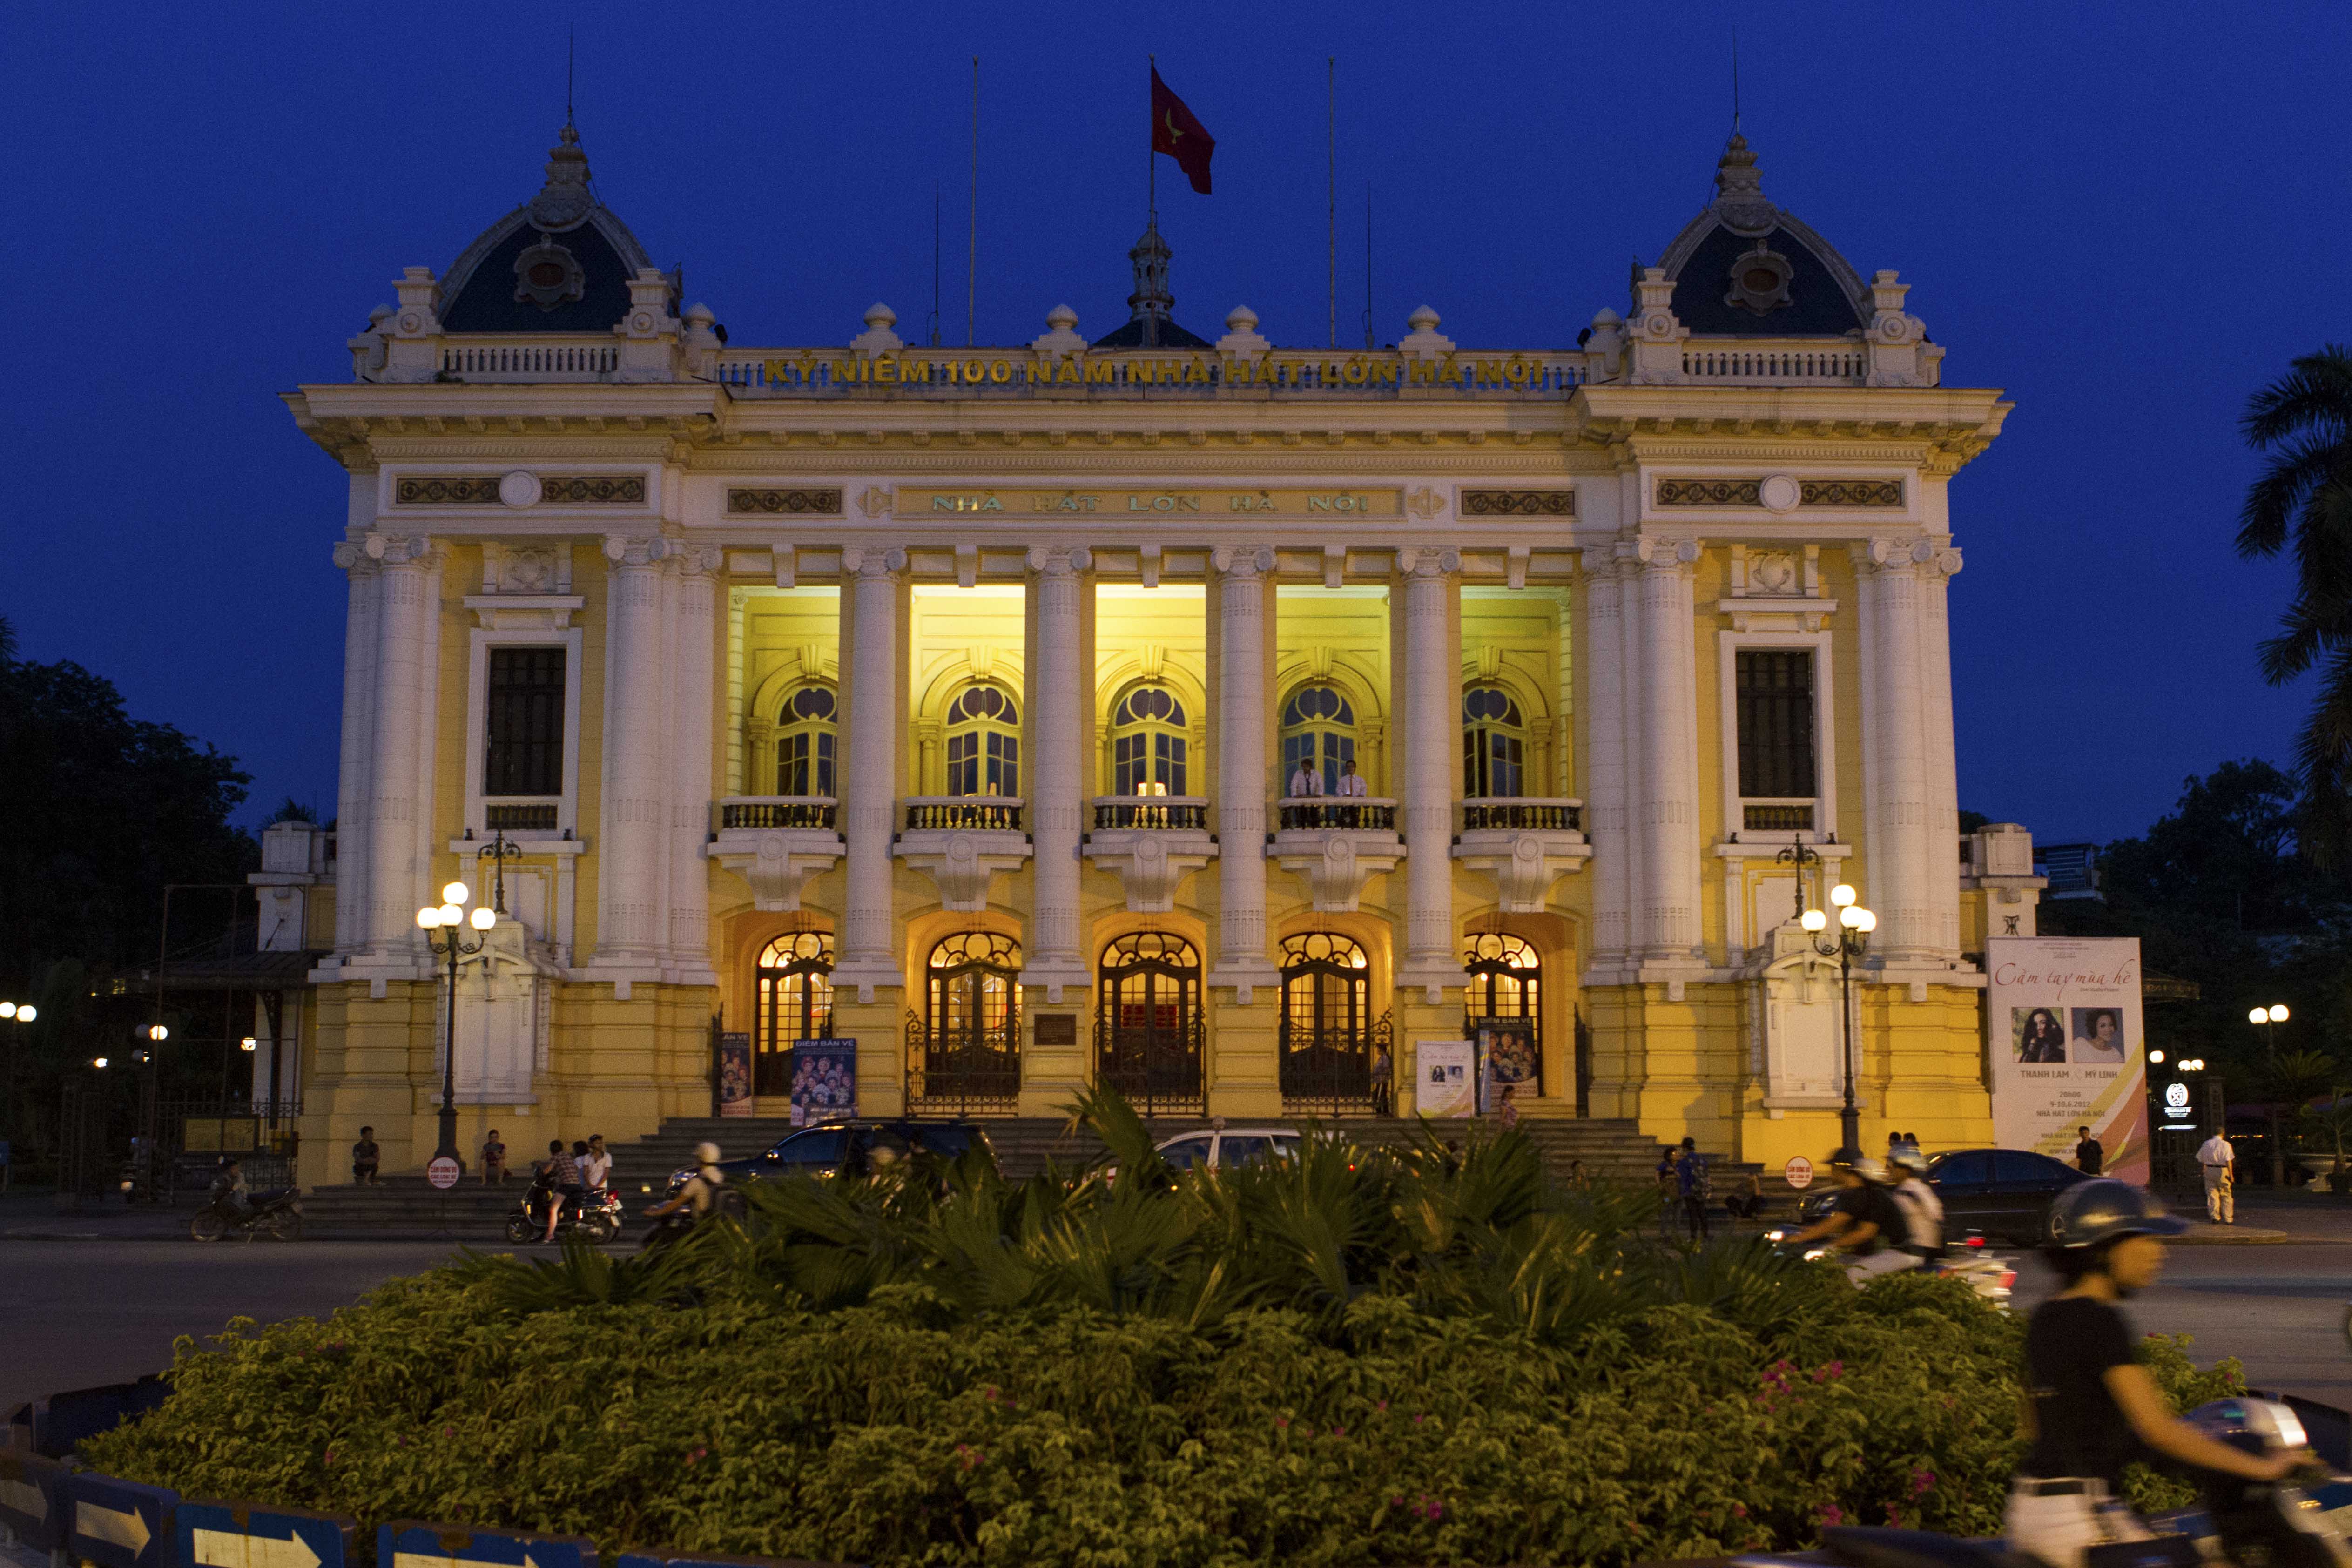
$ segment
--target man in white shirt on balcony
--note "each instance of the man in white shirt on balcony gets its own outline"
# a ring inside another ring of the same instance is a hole
[[[1342,798],[1353,800],[1365,798],[1368,794],[1365,779],[1356,772],[1352,758],[1342,761],[1340,776],[1337,782],[1336,794]],[[1359,810],[1351,805],[1341,810],[1341,826],[1353,829],[1361,826]]]
[[[1320,773],[1309,765],[1308,760],[1302,757],[1289,779],[1286,792],[1290,799],[1303,799],[1322,796],[1325,792]]]

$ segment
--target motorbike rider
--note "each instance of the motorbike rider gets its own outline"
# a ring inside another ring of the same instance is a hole
[[[1916,1265],[1917,1259],[1902,1248],[1911,1234],[1906,1216],[1890,1194],[1887,1166],[1876,1158],[1864,1154],[1847,1162],[1832,1157],[1832,1170],[1843,1187],[1822,1219],[1786,1240],[1789,1245],[1802,1248],[1818,1244],[1847,1260],[1848,1273],[1859,1283],[1874,1275]]]
[[[2259,1481],[2278,1479],[2296,1467],[2296,1456],[2252,1454],[2214,1440],[2168,1411],[2165,1398],[2133,1353],[2140,1336],[2116,1304],[2155,1281],[2164,1263],[2161,1238],[2188,1228],[2143,1191],[2114,1178],[2093,1178],[2067,1189],[2053,1205],[2051,1244],[2043,1253],[2067,1287],[2034,1310],[2025,1333],[2027,1397],[2022,1414],[2032,1447],[2012,1483],[2004,1526],[2009,1545],[2055,1568],[2082,1568],[2086,1550],[2105,1542],[2149,1540],[2153,1533],[2117,1496],[2125,1464],[2151,1452],[2182,1463]]]
[[[646,1208],[646,1216],[659,1222],[649,1234],[644,1246],[648,1251],[669,1244],[691,1226],[700,1222],[717,1207],[725,1184],[725,1173],[717,1166],[722,1155],[719,1145],[707,1141],[698,1145],[695,1154],[698,1169],[668,1200]]]
[[[209,1200],[225,1217],[238,1224],[249,1221],[253,1214],[248,1186],[239,1161],[233,1157],[224,1157],[210,1186]]]
[[[1933,1268],[1946,1254],[1943,1234],[1945,1216],[1940,1198],[1925,1178],[1929,1161],[1916,1143],[1906,1142],[1890,1157],[1893,1183],[1888,1193],[1905,1217],[1908,1239],[1902,1249],[1916,1260],[1916,1266]]]

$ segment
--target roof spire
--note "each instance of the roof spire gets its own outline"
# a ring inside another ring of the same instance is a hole
[[[1757,158],[1741,133],[1735,129],[1719,160],[1716,178],[1717,193],[1712,205],[1725,226],[1740,235],[1753,236],[1769,232],[1777,222],[1777,209],[1762,192]]]
[[[560,133],[558,145],[551,149],[546,169],[546,183],[529,204],[529,214],[535,226],[546,232],[561,232],[574,228],[586,219],[594,201],[590,192],[588,162],[575,129],[568,118]]]
[[[1173,298],[1169,287],[1168,268],[1172,251],[1157,230],[1156,220],[1150,222],[1141,238],[1129,253],[1134,269],[1136,290],[1129,298],[1132,320],[1141,325],[1139,346],[1150,348],[1161,346],[1161,328],[1172,319]]]

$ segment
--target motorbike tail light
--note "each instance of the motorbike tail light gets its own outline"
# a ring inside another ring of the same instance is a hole
[[[2004,1270],[2000,1280],[2000,1288],[2007,1289],[2011,1288],[2017,1276],[2015,1270]]]
[[[1986,1239],[1981,1236],[1971,1236],[1966,1239],[1965,1245],[1972,1249],[1983,1249],[1987,1244]]]

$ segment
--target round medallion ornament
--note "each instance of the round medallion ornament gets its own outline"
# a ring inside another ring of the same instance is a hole
[[[1787,513],[1796,508],[1801,501],[1801,486],[1794,477],[1781,473],[1764,477],[1759,486],[1759,497],[1763,507],[1776,513]]]
[[[530,472],[518,470],[506,473],[499,481],[498,493],[501,503],[509,508],[521,509],[536,505],[542,497],[542,486],[538,476]]]

